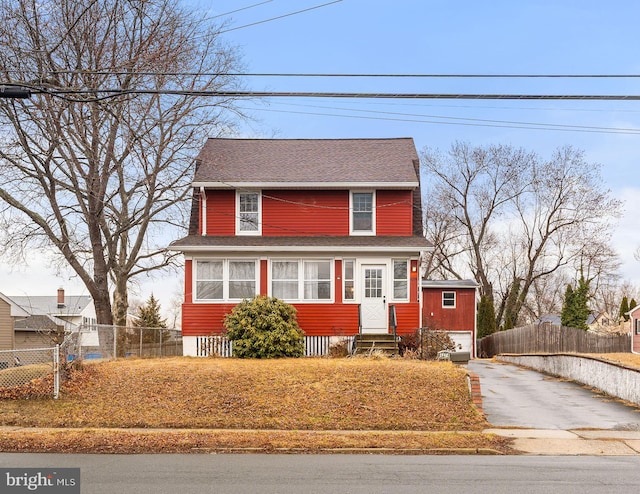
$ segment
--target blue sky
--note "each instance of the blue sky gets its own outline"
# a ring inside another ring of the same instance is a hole
[[[327,3],[321,0],[274,0],[230,15],[225,38],[242,50],[248,73],[441,74],[580,74],[602,75],[640,74],[640,29],[640,2],[630,1],[555,0],[490,2],[407,0],[383,1],[345,0],[290,16],[250,26],[244,26]],[[244,104],[260,122],[245,127],[244,135],[254,137],[306,138],[353,137],[413,137],[419,150],[427,146],[446,150],[456,139],[476,145],[498,143],[525,147],[547,157],[558,146],[571,145],[585,151],[587,161],[601,164],[604,184],[627,205],[613,241],[623,260],[623,277],[640,286],[640,263],[633,258],[633,252],[640,244],[640,217],[636,204],[640,198],[640,101],[354,100],[321,98],[285,98]],[[640,95],[640,79],[573,79],[375,78],[247,78],[248,87],[255,90],[292,91],[561,94]],[[214,14],[221,14],[260,2],[216,1]],[[192,0],[203,12],[212,12],[204,0]]]
[[[262,3],[216,19],[226,21],[224,40],[242,50],[246,73],[492,74],[640,74],[640,1],[555,0],[519,1],[344,0],[276,20],[267,20],[324,4],[332,0],[184,0],[184,4],[210,17]],[[626,212],[613,240],[623,260],[623,277],[640,287],[640,263],[633,258],[633,252],[640,244],[640,216],[637,205],[640,198],[640,101],[361,100],[306,98],[286,98],[242,103],[256,120],[242,127],[241,136],[293,138],[413,137],[419,150],[427,146],[446,150],[456,139],[476,145],[499,143],[525,147],[546,157],[557,147],[569,144],[585,151],[587,160],[602,164],[603,181],[615,196],[626,201]],[[245,85],[253,90],[294,91],[468,93],[603,94],[640,95],[640,79],[474,79],[248,78]],[[0,263],[0,277],[33,294],[53,293],[59,285],[69,286],[68,292],[82,290],[77,282],[39,274],[37,286],[26,269],[12,275]],[[178,278],[159,293],[158,285],[141,286],[141,297],[146,299],[152,289],[165,305],[170,292],[179,291],[181,282]],[[619,129],[638,129],[635,133]]]

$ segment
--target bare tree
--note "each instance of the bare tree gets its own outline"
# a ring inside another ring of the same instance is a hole
[[[428,238],[444,226],[448,229],[446,233],[440,232],[437,241],[448,243],[433,254],[440,257],[434,263],[458,278],[457,269],[453,268],[458,256],[465,255],[464,268],[471,271],[474,278],[481,286],[481,293],[493,301],[493,289],[486,264],[487,254],[496,243],[496,234],[491,228],[514,198],[520,194],[522,189],[522,177],[529,157],[524,151],[506,146],[472,147],[468,143],[453,143],[449,152],[445,154],[426,148],[421,154],[421,163],[427,174],[427,200],[426,233]]]
[[[471,148],[467,145],[456,143],[446,157],[428,150],[422,153],[422,163],[431,184],[428,207],[442,215],[448,214],[464,232],[464,243],[452,237],[454,245],[435,252],[447,259],[434,264],[442,266],[463,264],[481,286],[481,293],[489,297],[495,305],[497,324],[509,326],[516,323],[524,306],[530,315],[536,304],[526,303],[530,293],[545,286],[543,280],[571,266],[574,274],[588,266],[590,281],[597,280],[616,270],[616,256],[605,244],[612,226],[611,220],[619,214],[621,203],[610,197],[610,192],[602,188],[598,165],[586,162],[582,152],[569,147],[559,149],[546,161],[535,154],[505,146],[496,146]],[[426,215],[427,234],[436,231],[432,216]],[[546,305],[553,306],[558,293],[554,289],[554,295]]]
[[[188,224],[185,206],[192,172],[190,162],[205,138],[229,131],[231,123],[227,116],[237,111],[231,99],[193,97],[189,91],[238,89],[236,79],[229,75],[240,68],[235,51],[221,43],[219,27],[182,9],[176,0],[0,0],[0,73],[4,81],[31,86],[34,92],[31,100],[0,100],[0,206],[6,234],[3,244],[5,254],[20,256],[27,248],[54,248],[84,283],[94,300],[99,324],[125,324],[128,302],[127,288],[132,278],[170,265],[172,258],[163,247]]]

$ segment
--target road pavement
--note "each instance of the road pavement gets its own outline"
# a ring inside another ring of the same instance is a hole
[[[0,467],[59,468],[80,468],[82,494],[172,494],[176,493],[201,494],[223,493],[236,494],[328,494],[332,493],[351,494],[486,494],[554,494],[617,494],[637,491],[640,484],[640,456],[606,457],[454,456],[342,455],[266,455],[260,454],[226,455],[152,455],[0,454]]]

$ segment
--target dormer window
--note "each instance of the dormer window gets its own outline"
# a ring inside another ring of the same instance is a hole
[[[351,192],[351,216],[350,220],[351,228],[351,234],[356,235],[370,235],[375,234],[375,223],[374,204],[375,196],[373,192]]]
[[[248,192],[240,190],[237,194],[237,235],[261,235],[261,196],[259,192],[254,191]]]

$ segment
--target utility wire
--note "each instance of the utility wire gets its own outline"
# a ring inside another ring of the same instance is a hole
[[[208,77],[223,76],[246,77],[280,77],[284,78],[291,77],[316,78],[456,78],[461,79],[465,78],[514,79],[536,79],[551,78],[586,79],[590,78],[597,79],[631,79],[640,78],[640,74],[448,74],[444,73],[440,74],[415,73],[411,74],[395,73],[273,73],[267,72],[263,73],[241,72],[178,72],[154,71],[81,70],[76,69],[74,70],[64,70],[46,71],[41,74],[77,74],[110,75],[187,76],[197,77],[201,76]]]
[[[272,2],[274,0],[268,0],[258,3],[254,4],[231,11],[216,15],[206,18],[209,19],[213,19],[230,15],[234,13],[235,13],[253,8],[264,4]]]
[[[220,31],[216,34],[221,34],[261,24],[288,17],[302,13],[317,9],[341,2],[343,0],[334,0],[334,1],[308,8],[297,11],[271,18],[232,28]]]
[[[290,104],[289,106],[324,109],[343,111],[348,111],[360,113],[386,115],[409,117],[434,118],[438,118],[446,120],[465,121],[487,123],[496,123],[503,124],[536,126],[558,128],[566,128],[582,130],[582,129],[595,130],[622,131],[636,133],[640,133],[640,128],[617,128],[579,125],[557,124],[534,122],[486,119],[463,117],[409,113],[393,112],[377,110],[369,110],[350,108],[313,105],[302,105]]]
[[[593,130],[577,128],[548,127],[538,126],[543,124],[512,125],[504,124],[477,123],[427,120],[416,118],[401,118],[379,117],[360,115],[347,115],[317,112],[309,112],[255,108],[251,110],[259,111],[281,113],[306,115],[336,117],[357,119],[390,121],[420,123],[444,125],[452,125],[478,127],[501,128],[507,128],[529,130],[540,130],[589,133],[626,134],[636,135],[640,133],[640,129],[620,130],[613,128],[610,130]]]
[[[33,93],[45,93],[61,96],[65,95],[104,94],[103,98],[116,97],[130,95],[166,95],[199,96],[242,98],[269,98],[292,97],[317,98],[381,99],[445,99],[490,100],[579,100],[594,101],[598,100],[609,101],[640,101],[640,95],[611,95],[593,94],[589,95],[581,94],[568,95],[556,94],[521,94],[457,93],[396,93],[374,92],[325,92],[317,91],[313,92],[299,91],[239,91],[201,90],[137,89],[117,89],[113,88],[103,89],[47,89],[35,87],[31,87]],[[30,87],[23,84],[19,86]]]

